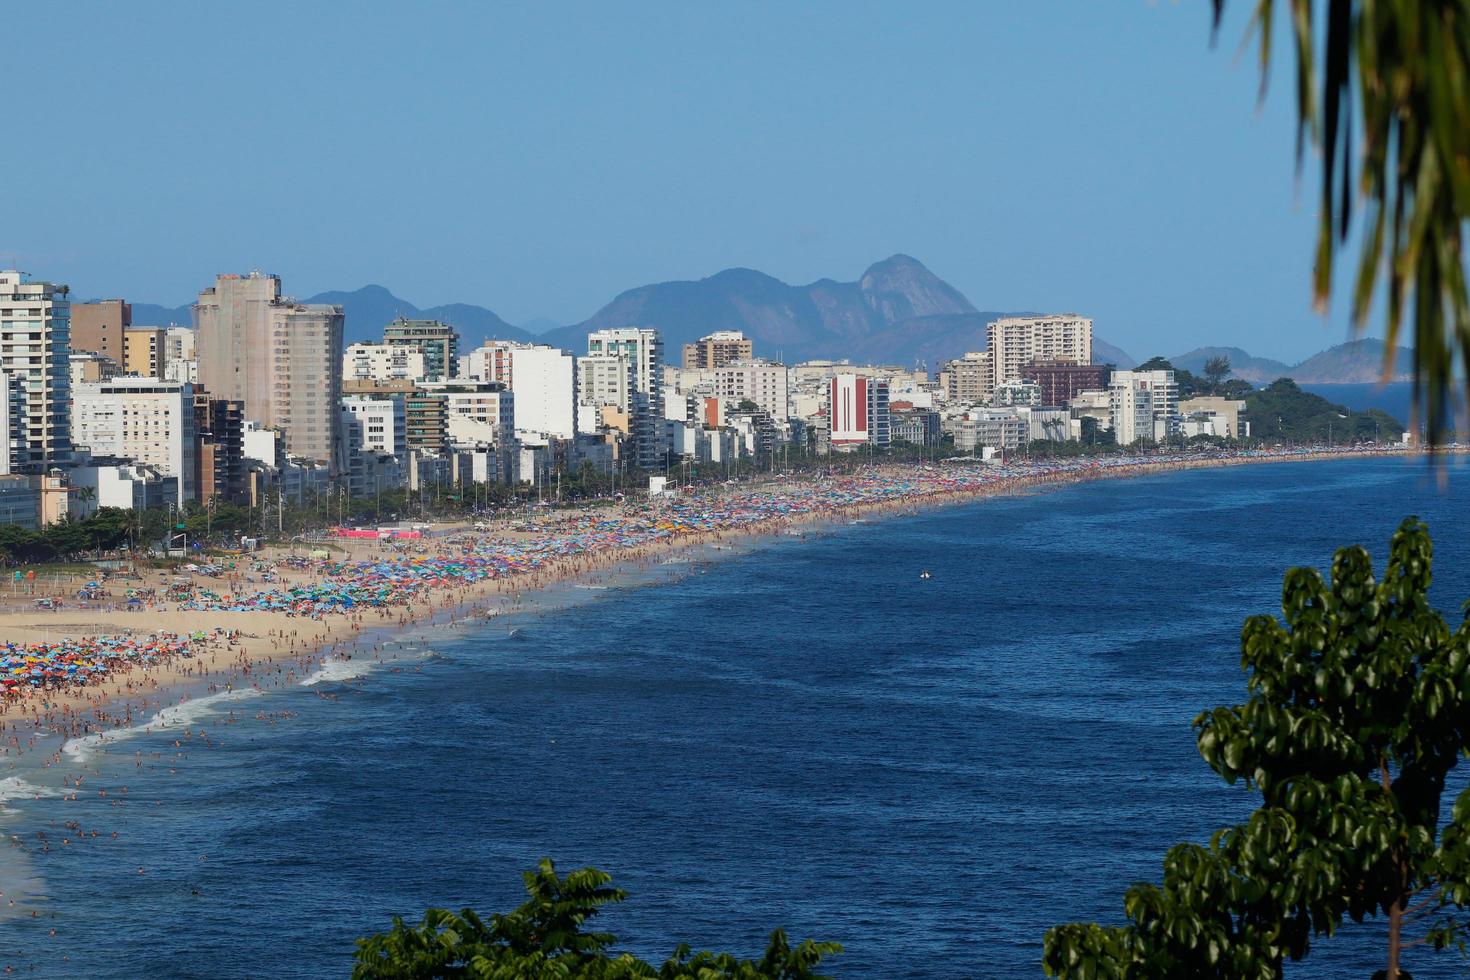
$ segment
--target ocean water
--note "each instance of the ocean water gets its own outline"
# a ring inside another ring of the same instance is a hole
[[[1407,425],[1410,417],[1412,398],[1412,385],[1407,382],[1391,382],[1386,384],[1370,383],[1307,384],[1301,386],[1304,390],[1321,396],[1336,404],[1343,405],[1355,411],[1366,411],[1372,409],[1380,409]]]
[[[1121,921],[1121,892],[1132,880],[1157,879],[1164,849],[1244,816],[1253,798],[1219,782],[1198,757],[1188,723],[1200,709],[1242,698],[1237,633],[1246,614],[1278,610],[1281,574],[1291,564],[1327,565],[1335,546],[1361,541],[1380,558],[1399,519],[1416,512],[1436,531],[1436,602],[1453,611],[1470,592],[1465,468],[1454,465],[1442,490],[1421,463],[1361,460],[1229,468],[1098,483],[828,529],[647,570],[636,587],[562,590],[553,609],[428,631],[393,649],[391,662],[333,661],[290,690],[197,702],[124,739],[74,746],[56,767],[0,773],[0,829],[12,844],[4,858],[0,964],[32,977],[331,977],[349,973],[354,938],[433,905],[503,911],[521,901],[520,872],[547,855],[565,869],[591,864],[609,870],[632,897],[598,921],[637,954],[662,959],[680,942],[756,954],[772,926],[846,945],[830,972],[850,977],[1036,977],[1045,928],[1069,920]],[[1329,941],[1288,976],[1368,976],[1378,963],[1383,926],[1370,922]],[[1417,963],[1420,978],[1454,974],[1458,964],[1447,958]],[[72,802],[62,775],[87,775]]]

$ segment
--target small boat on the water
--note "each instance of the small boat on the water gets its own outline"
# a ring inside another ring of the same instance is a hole
[[[927,580],[931,578],[931,573],[927,570],[923,570],[918,577],[922,580]]]

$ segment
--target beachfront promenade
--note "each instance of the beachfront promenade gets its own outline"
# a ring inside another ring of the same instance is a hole
[[[570,577],[588,576],[618,562],[649,563],[666,557],[669,549],[777,532],[796,523],[887,513],[1080,481],[1141,475],[1186,468],[1372,455],[1408,455],[1401,447],[1222,451],[1012,461],[1002,464],[887,465],[842,477],[805,476],[695,489],[650,500],[558,511],[476,532],[459,525],[438,529],[422,539],[384,542],[343,539],[341,555],[312,558],[275,550],[181,584],[170,573],[160,575],[159,590],[130,606],[64,605],[57,610],[13,609],[0,612],[0,682],[5,687],[0,714],[11,749],[22,750],[27,730],[43,729],[77,737],[125,726],[168,703],[171,690],[182,685],[258,684],[273,671],[297,676],[322,657],[349,654],[365,633],[477,612],[497,596],[503,602]]]

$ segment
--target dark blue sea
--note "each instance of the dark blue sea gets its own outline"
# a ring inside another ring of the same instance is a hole
[[[1393,382],[1385,384],[1370,383],[1303,384],[1303,390],[1322,396],[1335,404],[1343,405],[1355,411],[1366,411],[1372,409],[1381,409],[1407,426],[1410,420],[1412,397],[1412,384],[1405,382]]]
[[[1278,611],[1281,576],[1288,565],[1327,565],[1336,546],[1361,541],[1380,559],[1400,518],[1416,512],[1436,531],[1436,601],[1452,611],[1470,594],[1470,539],[1464,467],[1453,466],[1443,491],[1423,464],[1377,460],[1237,467],[1091,484],[841,527],[647,571],[637,587],[563,590],[551,609],[469,626],[432,628],[357,679],[331,667],[325,681],[244,700],[197,704],[174,722],[23,776],[41,790],[60,792],[62,773],[91,772],[78,800],[10,798],[0,829],[10,840],[4,891],[21,898],[0,925],[0,962],[26,977],[343,977],[350,971],[354,938],[436,905],[505,911],[521,901],[520,873],[542,857],[610,870],[632,898],[599,920],[627,949],[660,960],[682,942],[756,955],[772,926],[847,946],[830,971],[841,977],[1038,977],[1042,935],[1053,923],[1121,919],[1121,893],[1131,881],[1157,878],[1164,849],[1244,816],[1253,798],[1220,782],[1197,756],[1189,721],[1201,708],[1242,699],[1237,633],[1247,614]],[[1382,925],[1351,926],[1288,976],[1368,976],[1379,965]],[[1416,963],[1416,977],[1457,975],[1462,965],[1448,956]]]

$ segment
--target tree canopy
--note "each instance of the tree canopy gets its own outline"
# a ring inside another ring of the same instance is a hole
[[[1403,423],[1382,410],[1356,411],[1300,388],[1290,378],[1282,378],[1261,389],[1250,392],[1244,396],[1254,438],[1311,442],[1351,443],[1357,441],[1395,441],[1404,430]]]
[[[615,936],[583,929],[603,907],[626,900],[626,892],[610,886],[611,876],[590,866],[559,877],[551,860],[543,860],[536,870],[523,874],[528,901],[507,915],[492,915],[488,922],[468,908],[457,913],[431,908],[418,924],[410,926],[396,916],[390,931],[358,940],[353,980],[508,980],[533,977],[554,980],[626,980],[630,978],[664,978],[678,980],[824,980],[816,970],[823,958],[841,952],[839,944],[807,940],[792,948],[781,930],[773,932],[766,952],[757,960],[741,959],[729,953],[695,952],[685,945],[658,968],[628,953],[611,952]]]
[[[1064,977],[1277,977],[1285,960],[1307,957],[1315,938],[1331,936],[1345,920],[1386,919],[1385,968],[1373,976],[1405,980],[1400,957],[1409,943],[1465,949],[1462,914],[1470,904],[1470,789],[1458,796],[1448,822],[1440,825],[1440,806],[1448,775],[1470,746],[1470,626],[1451,629],[1429,603],[1432,549],[1428,528],[1409,517],[1394,534],[1383,580],[1375,579],[1369,554],[1359,546],[1338,550],[1328,584],[1315,568],[1294,568],[1285,575],[1282,604],[1285,623],[1265,614],[1247,619],[1240,638],[1248,700],[1201,713],[1194,721],[1201,756],[1223,779],[1260,793],[1261,805],[1246,822],[1218,831],[1207,844],[1178,844],[1165,856],[1163,885],[1136,884],[1123,897],[1128,926],[1064,925],[1047,932],[1043,965],[1049,975]]]

